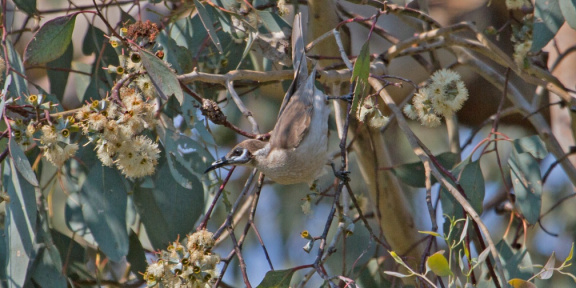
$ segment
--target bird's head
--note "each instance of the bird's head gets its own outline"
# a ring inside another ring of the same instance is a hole
[[[208,167],[205,173],[224,166],[232,165],[255,166],[254,159],[256,154],[258,154],[258,151],[265,147],[267,143],[259,140],[254,139],[250,139],[242,142],[235,146],[227,155],[216,161],[212,163],[210,167]]]

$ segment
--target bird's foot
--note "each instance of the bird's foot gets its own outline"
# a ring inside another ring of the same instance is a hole
[[[352,102],[353,100],[353,96],[355,96],[351,93],[349,93],[349,94],[341,96],[327,96],[326,99],[329,100],[341,100],[349,102]]]
[[[351,180],[349,176],[351,172],[347,170],[346,171],[336,170],[334,163],[330,163],[331,166],[334,174],[336,178],[340,179],[342,181],[348,182]]]

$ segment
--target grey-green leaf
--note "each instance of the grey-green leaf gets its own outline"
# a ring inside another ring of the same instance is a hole
[[[541,138],[537,135],[532,135],[534,136],[529,136],[517,139],[514,140],[514,147],[517,153],[529,153],[534,157],[538,159],[542,159],[546,157],[547,153],[548,153],[544,143]]]
[[[203,211],[204,197],[202,186],[199,180],[194,176],[189,179],[192,189],[187,189],[178,184],[174,179],[167,164],[163,164],[158,169],[154,178],[154,189],[149,189],[138,186],[134,187],[134,203],[148,234],[150,241],[155,249],[165,249],[169,242],[175,241],[178,236],[182,237],[188,233],[192,232],[196,221]]]
[[[1,248],[6,250],[5,254],[7,258],[6,263],[6,272],[10,279],[8,282],[8,287],[23,287],[27,277],[27,273],[33,254],[33,249],[35,244],[36,234],[37,210],[35,188],[22,178],[16,169],[12,160],[5,161],[4,170],[4,181],[10,201],[6,206],[5,219],[5,235],[6,246]]]
[[[28,65],[40,65],[56,59],[64,54],[69,44],[70,44],[75,24],[75,20],[78,13],[74,13],[64,16],[58,17],[45,23],[36,33],[32,39],[27,45],[24,56],[24,62]]]
[[[14,0],[15,5],[21,10],[27,14],[30,15],[36,14],[36,4],[37,6],[36,0]]]
[[[35,174],[32,169],[28,159],[20,147],[12,137],[11,137],[9,141],[9,148],[10,154],[13,160],[16,167],[21,174],[28,182],[34,186],[38,186],[38,182]]]
[[[424,165],[419,161],[398,166],[391,169],[392,171],[401,181],[410,186],[420,188],[425,187],[425,176]],[[445,168],[449,170],[453,167],[457,160],[457,155],[453,153],[449,152],[445,152],[436,156],[439,163]],[[436,179],[432,178],[432,183],[435,183]]]
[[[535,14],[533,32],[533,40],[530,52],[537,52],[541,50],[556,34],[564,22],[564,18],[561,11],[559,1],[555,0],[535,0]]]
[[[101,250],[113,261],[121,261],[123,257],[128,254],[129,244],[126,221],[127,197],[127,192],[124,185],[123,178],[116,169],[103,166],[96,164],[90,171],[80,191],[83,217],[92,233]]]
[[[576,29],[576,0],[559,0],[559,4],[564,18],[571,28]]]
[[[529,153],[518,153],[512,152],[508,162],[510,168],[510,172],[516,197],[516,204],[526,219],[531,224],[535,224],[540,217],[541,201],[542,185],[540,169],[539,165],[535,158]]]
[[[256,288],[288,288],[290,284],[291,279],[293,275],[294,271],[293,269],[285,269],[287,270],[282,270],[268,271],[265,276],[261,283]]]
[[[469,201],[472,206],[477,213],[481,214],[483,210],[483,202],[485,194],[485,183],[481,169],[479,161],[473,161],[464,167],[460,177],[459,182],[464,190]]]
[[[216,31],[213,25],[213,21],[205,7],[198,0],[194,0],[194,3],[196,7],[199,16],[204,26],[208,33],[210,38],[216,47],[220,54],[224,53],[223,52],[221,44],[219,39],[216,33]]]
[[[168,67],[166,63],[146,50],[140,50],[140,55],[144,66],[152,82],[160,95],[165,100],[167,100],[169,96],[174,95],[182,105],[184,96],[178,80],[175,73]]]
[[[72,41],[68,46],[64,54],[54,60],[47,63],[46,66],[52,68],[57,68],[46,72],[50,82],[50,92],[56,96],[61,103],[68,82],[69,70],[71,68],[73,57],[73,46]]]

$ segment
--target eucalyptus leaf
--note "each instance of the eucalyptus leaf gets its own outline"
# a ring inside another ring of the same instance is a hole
[[[16,168],[27,181],[34,186],[38,186],[38,181],[35,174],[32,169],[28,159],[20,147],[12,137],[10,137],[9,142],[9,151]]]
[[[545,144],[541,138],[537,135],[529,136],[513,140],[514,145],[514,149],[519,153],[528,153],[537,159],[541,159],[545,158],[548,152],[547,151]]]
[[[559,4],[564,18],[569,25],[572,29],[576,29],[576,0],[559,0]]]
[[[36,200],[36,189],[25,180],[16,169],[12,160],[5,161],[4,170],[4,181],[10,201],[6,206],[4,229],[6,234],[5,236],[6,246],[1,248],[6,249],[6,273],[9,278],[8,287],[23,287],[27,277],[27,272],[32,260],[34,256],[34,248],[36,236],[37,209]]]
[[[55,18],[42,25],[28,44],[25,50],[24,57],[24,62],[30,65],[38,65],[46,63],[56,59],[65,53],[67,48],[71,42],[76,16],[81,12],[78,12]]]
[[[261,283],[256,288],[286,288],[290,287],[290,282],[292,277],[294,273],[294,269],[287,269],[285,270],[280,270],[268,271],[265,276]]]
[[[184,96],[178,80],[175,73],[168,67],[166,63],[146,50],[140,49],[140,55],[144,66],[152,82],[160,95],[165,100],[167,100],[169,96],[174,95],[179,102],[183,103]]]
[[[414,187],[421,188],[425,187],[425,175],[424,166],[421,161],[400,165],[391,169],[394,174],[403,182],[408,185]],[[450,152],[446,152],[436,156],[439,163],[446,169],[451,169],[454,165],[458,158],[456,154]],[[432,179],[432,184],[436,182],[435,178]]]
[[[531,154],[527,153],[520,153],[512,152],[508,162],[510,168],[510,172],[516,197],[516,204],[529,224],[535,224],[538,220],[540,216],[542,187],[542,182],[539,164]]]
[[[481,168],[479,161],[474,161],[465,166],[459,178],[459,182],[464,190],[467,198],[471,205],[478,214],[482,214],[483,208],[483,202],[485,194],[485,183]]]
[[[221,44],[219,39],[216,33],[216,31],[213,25],[214,21],[211,18],[208,12],[204,6],[200,1],[196,0],[194,0],[194,3],[201,21],[205,28],[208,33],[209,36],[213,43],[221,55],[223,52]]]
[[[27,14],[29,15],[33,15],[37,13],[36,7],[37,5],[36,0],[14,0],[14,4],[21,10]]]
[[[126,222],[127,192],[124,185],[123,178],[116,169],[99,165],[98,164],[91,168],[86,180],[83,184],[80,192],[82,209],[82,214],[100,249],[113,261],[119,262],[128,254],[129,244]]]
[[[154,178],[155,189],[150,189],[144,188],[138,185],[134,187],[134,202],[137,210],[148,233],[148,237],[154,249],[165,249],[169,242],[175,241],[178,236],[182,237],[188,233],[192,232],[196,221],[203,211],[204,203],[204,195],[201,184],[196,177],[192,177],[190,181],[193,188],[192,190],[187,189],[178,184],[174,179],[167,164],[165,163],[159,167]]]
[[[50,82],[50,89],[51,93],[57,96],[59,102],[62,102],[65,90],[67,86],[68,81],[69,71],[71,67],[73,58],[73,45],[71,41],[66,50],[65,53],[56,59],[47,63],[46,65],[47,67],[59,69],[60,70],[50,70],[46,73]]]
[[[535,0],[535,7],[533,33],[533,40],[530,52],[539,52],[556,34],[564,22],[564,18],[561,11],[559,1],[541,0]]]
[[[130,264],[130,269],[139,279],[143,279],[143,273],[145,273],[147,266],[146,255],[143,247],[137,234],[132,230],[129,235],[130,245],[129,251],[127,257],[127,259]]]

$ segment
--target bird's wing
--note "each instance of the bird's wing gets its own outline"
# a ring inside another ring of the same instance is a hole
[[[294,74],[294,79],[287,91],[283,100],[278,116],[280,118],[290,99],[299,88],[305,82],[308,77],[308,70],[305,52],[304,40],[303,21],[302,13],[298,13],[294,19],[292,30],[292,54]]]
[[[308,132],[311,120],[313,116],[314,94],[316,89],[314,85],[315,79],[315,70],[313,70],[310,76],[306,80],[305,84],[299,87],[289,100],[278,120],[270,138],[271,149],[292,149],[298,147],[301,142]]]

